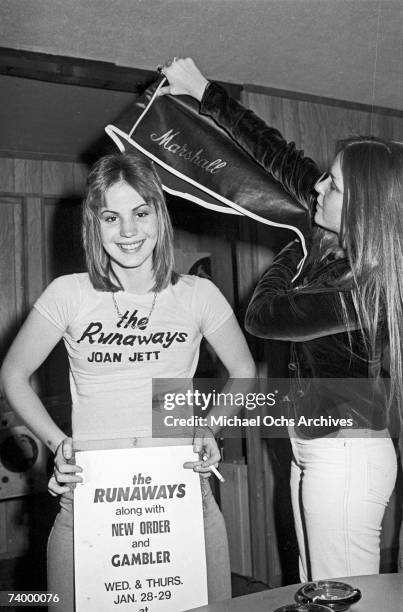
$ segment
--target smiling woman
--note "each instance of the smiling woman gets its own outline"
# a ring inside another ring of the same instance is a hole
[[[149,275],[152,268],[152,256],[157,239],[158,225],[156,212],[153,205],[146,203],[140,194],[128,184],[122,181],[109,188],[105,195],[105,208],[100,211],[101,238],[104,249],[112,261],[112,269],[116,266],[135,268],[147,265]]]
[[[144,157],[132,155],[121,155],[117,154],[101,158],[93,167],[88,178],[88,188],[83,207],[83,237],[88,271],[94,287],[101,290],[118,291],[125,287],[127,291],[133,290],[137,293],[145,293],[151,289],[158,291],[164,288],[171,282],[175,284],[178,277],[173,268],[172,228],[160,182],[154,170]]]
[[[90,171],[84,203],[82,228],[88,273],[66,275],[54,280],[37,301],[9,351],[2,368],[4,388],[10,403],[32,430],[55,454],[55,470],[49,484],[51,493],[60,495],[60,511],[49,539],[48,556],[48,591],[59,593],[62,604],[58,612],[72,612],[74,608],[73,570],[73,487],[82,480],[80,467],[72,463],[72,442],[55,424],[30,385],[31,376],[62,337],[69,356],[72,408],[73,437],[76,442],[136,438],[136,446],[168,446],[173,440],[152,438],[151,417],[152,398],[151,383],[153,378],[192,378],[197,366],[200,342],[205,336],[232,378],[253,378],[254,365],[246,343],[230,306],[218,289],[209,280],[189,275],[178,275],[174,270],[172,228],[160,183],[153,166],[144,158],[137,155],[117,154],[101,158]],[[202,478],[203,507],[208,594],[209,602],[230,598],[230,577],[228,551],[224,522],[206,479]],[[214,436],[219,428],[197,427],[193,448],[200,458],[183,466],[206,476],[221,458]],[[192,444],[191,440],[183,439],[175,443]]]

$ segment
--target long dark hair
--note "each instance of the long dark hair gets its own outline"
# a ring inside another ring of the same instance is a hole
[[[349,286],[358,319],[368,350],[369,362],[375,363],[379,357],[379,330],[384,327],[389,338],[391,387],[390,404],[395,397],[401,414],[403,413],[403,257],[403,144],[372,137],[355,137],[339,142],[337,151],[340,161],[344,186],[341,228],[338,244],[333,247],[338,254],[344,251],[348,259],[349,267],[343,278],[337,280],[337,287]],[[326,244],[325,234],[320,234],[322,241]]]
[[[86,259],[87,268],[91,282],[95,289],[102,291],[118,291],[123,289],[119,280],[113,272],[110,260],[102,245],[99,216],[100,211],[105,205],[105,195],[107,190],[120,181],[124,181],[139,193],[147,203],[154,206],[158,222],[157,242],[153,254],[153,269],[155,281],[153,291],[159,291],[177,280],[178,276],[174,271],[173,238],[172,227],[164,196],[159,178],[152,164],[143,155],[130,153],[117,153],[101,157],[91,169],[88,176],[86,196],[83,203],[82,228],[82,236]]]

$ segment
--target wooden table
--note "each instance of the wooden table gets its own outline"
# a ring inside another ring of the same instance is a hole
[[[403,574],[382,574],[380,575],[351,577],[347,578],[340,578],[340,581],[345,582],[356,588],[359,588],[362,594],[362,599],[351,607],[351,612],[403,612]],[[293,603],[296,591],[300,588],[301,584],[288,586],[264,591],[251,595],[240,597],[195,609],[199,612],[272,612],[277,608],[283,605]]]

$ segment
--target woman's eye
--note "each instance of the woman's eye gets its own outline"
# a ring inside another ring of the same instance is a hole
[[[142,211],[137,213],[137,217],[142,218],[147,217],[149,213],[147,212],[149,211]]]
[[[107,223],[114,223],[117,219],[118,217],[115,215],[107,215],[103,217],[103,220]]]

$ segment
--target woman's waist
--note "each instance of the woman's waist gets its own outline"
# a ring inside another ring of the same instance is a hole
[[[100,450],[119,449],[142,448],[161,447],[182,446],[188,446],[193,444],[193,438],[156,438],[148,436],[142,437],[132,437],[104,438],[100,437],[96,439],[87,439],[77,438],[73,436],[73,442],[74,450],[78,451],[89,450]]]
[[[321,439],[332,438],[337,438],[341,439],[352,438],[362,439],[369,438],[390,438],[389,432],[387,428],[380,429],[380,430],[368,428],[362,428],[344,427],[340,427],[339,429],[320,436]],[[301,439],[307,439],[301,437],[298,432],[298,430],[294,430],[294,434],[296,438]]]
[[[338,435],[339,431],[351,432],[351,436],[369,435],[365,432],[381,432],[386,430],[387,422],[387,398],[383,393],[373,392],[371,381],[363,380],[359,381],[331,379],[327,380],[314,379],[308,385],[306,379],[302,385],[300,381],[293,381],[290,394],[292,400],[290,407],[297,429],[302,437],[312,438]]]
[[[368,361],[368,352],[363,344],[357,341],[349,343],[349,335],[345,332],[331,336],[326,336],[303,342],[294,342],[291,347],[291,361],[295,362],[297,371],[301,377],[348,378],[363,378],[372,377],[381,370],[381,361],[380,354],[376,360]]]
[[[370,367],[368,360],[363,356],[353,355],[346,353],[341,355],[332,351],[331,346],[327,349],[326,354],[322,352],[319,354],[309,349],[309,347],[294,344],[290,361],[295,363],[295,367],[291,369],[301,377],[312,378],[359,378],[374,378],[374,372],[380,372],[380,360],[379,363],[379,368]]]
[[[362,428],[350,428],[342,427],[334,434],[329,434],[329,437],[346,438],[390,438],[389,432],[387,428],[380,429]]]
[[[288,429],[290,438],[292,442],[301,445],[313,443],[316,440],[333,440],[338,444],[342,444],[342,440],[347,439],[366,440],[370,439],[375,440],[390,439],[390,434],[387,428],[376,430],[368,428],[356,428],[344,427],[340,428],[336,431],[332,431],[316,437],[306,437],[301,434],[298,428],[294,427],[289,427]]]

